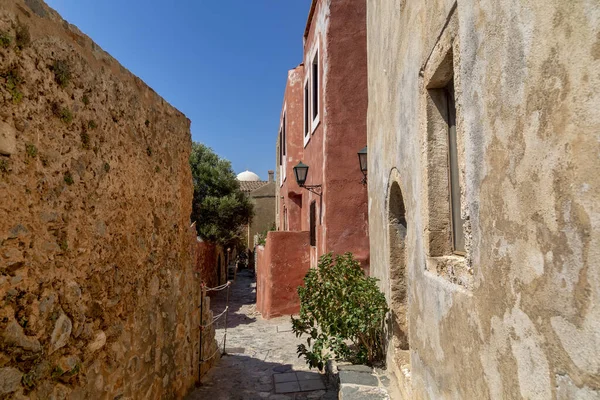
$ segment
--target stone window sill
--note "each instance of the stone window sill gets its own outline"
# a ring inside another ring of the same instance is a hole
[[[427,257],[426,267],[429,272],[446,280],[452,283],[460,286],[470,291],[473,286],[473,272],[472,268],[468,266],[464,256],[456,255],[446,255],[448,256]]]

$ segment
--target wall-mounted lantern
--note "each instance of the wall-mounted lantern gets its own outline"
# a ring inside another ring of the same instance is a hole
[[[358,154],[360,169],[364,176],[361,182],[362,184],[366,184],[367,182],[367,146],[366,146],[358,152]]]
[[[297,184],[301,187],[306,189],[320,196],[321,194],[321,185],[307,185],[305,184],[308,174],[309,166],[305,164],[300,161],[293,169]]]

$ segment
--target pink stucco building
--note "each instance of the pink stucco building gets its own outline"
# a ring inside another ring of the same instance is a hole
[[[366,15],[366,3],[350,0],[313,0],[304,34],[303,63],[288,72],[277,139],[277,173],[276,220],[278,232],[269,233],[265,249],[259,248],[257,271],[258,307],[265,318],[297,311],[299,306],[296,290],[308,268],[316,266],[319,256],[327,252],[342,253],[351,251],[367,271],[369,267],[368,211],[366,186],[361,183],[362,175],[359,166],[357,152],[366,145],[367,82]],[[301,161],[309,167],[305,186],[318,186],[310,190],[297,184],[293,169]],[[277,295],[274,287],[283,287],[291,296]],[[287,268],[299,270],[293,277],[283,272]],[[292,241],[287,239],[293,235],[298,240]]]

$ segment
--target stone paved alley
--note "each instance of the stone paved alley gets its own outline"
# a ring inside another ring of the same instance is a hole
[[[252,273],[246,269],[238,273],[230,294],[226,350],[227,354],[202,378],[202,386],[188,396],[188,400],[201,399],[219,400],[250,399],[276,399],[280,400],[319,399],[337,399],[337,391],[331,386],[327,387],[326,375],[318,374],[314,369],[310,374],[302,373],[294,375],[289,372],[298,371],[309,371],[303,359],[297,357],[296,348],[301,341],[292,333],[289,315],[265,321],[255,309],[256,286]],[[226,303],[226,291],[222,291],[212,298],[211,307],[215,316],[224,310]],[[221,347],[223,342],[223,324],[217,324],[216,337]],[[295,388],[307,389],[307,391],[286,392]],[[277,391],[275,384],[277,380]]]

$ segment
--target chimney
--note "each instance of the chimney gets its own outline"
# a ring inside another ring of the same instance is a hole
[[[274,180],[274,172],[273,170],[269,170],[268,173],[269,178],[268,179],[269,182],[273,182]]]

